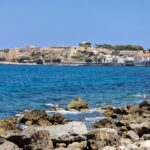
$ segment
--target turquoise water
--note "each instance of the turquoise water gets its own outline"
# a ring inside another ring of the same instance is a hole
[[[52,103],[58,103],[65,107],[65,105],[75,97],[80,96],[88,101],[90,108],[92,108],[109,105],[118,106],[123,106],[129,103],[137,104],[143,100],[145,100],[147,95],[150,95],[150,67],[118,67],[82,66],[78,66],[73,67],[69,66],[28,66],[6,65],[0,65],[0,118],[2,118],[14,115],[27,109],[35,108],[40,109],[48,109],[48,105],[47,107],[46,104]]]

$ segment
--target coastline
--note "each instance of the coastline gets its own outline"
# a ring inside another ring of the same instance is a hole
[[[109,107],[101,108],[100,107],[98,111],[102,114],[103,118],[100,119],[93,123],[93,127],[90,131],[84,122],[82,121],[66,120],[64,115],[57,112],[51,115],[42,110],[31,110],[25,113],[18,117],[13,117],[0,120],[0,134],[1,138],[0,149],[14,149],[11,147],[15,147],[15,150],[20,150],[37,149],[39,148],[43,150],[107,150],[124,150],[129,149],[144,150],[148,150],[150,147],[149,143],[150,141],[150,116],[150,102],[144,101],[137,106],[129,104],[125,107],[121,108],[114,108],[110,106]],[[88,111],[88,105],[86,101],[78,97],[70,102],[67,106],[67,110],[74,112],[81,112]],[[60,110],[63,108],[56,108]],[[52,112],[52,109],[48,110]]]
[[[0,61],[0,65],[28,65],[26,66],[30,65],[29,66],[35,65],[39,65],[54,66],[115,66],[113,67],[118,66],[127,66],[134,67],[132,66],[137,67],[147,67],[146,65],[140,64],[131,65],[119,64],[104,63],[103,64],[101,63],[46,63],[42,64],[32,63],[26,63],[12,62],[4,61]]]

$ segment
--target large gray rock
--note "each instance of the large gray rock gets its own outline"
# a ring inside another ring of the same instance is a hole
[[[87,132],[88,134],[87,128],[84,123],[80,122],[73,121],[63,125],[57,125],[53,126],[41,127],[37,128],[37,130],[47,130],[49,133],[52,140],[57,141],[64,142],[69,141],[67,142],[72,141],[81,141],[86,139]]]

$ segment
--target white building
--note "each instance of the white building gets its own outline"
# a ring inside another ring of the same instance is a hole
[[[148,62],[149,64],[150,60],[150,53],[147,53],[143,54],[134,56],[134,63],[147,63]]]

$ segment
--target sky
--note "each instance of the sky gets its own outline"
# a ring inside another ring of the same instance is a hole
[[[47,46],[65,46],[78,45],[78,43],[84,41],[91,42],[93,45],[98,44],[102,44],[106,43],[115,45],[124,44],[137,44],[143,46],[145,49],[150,48],[150,0],[0,0],[0,48],[10,48],[25,47],[26,45]]]

